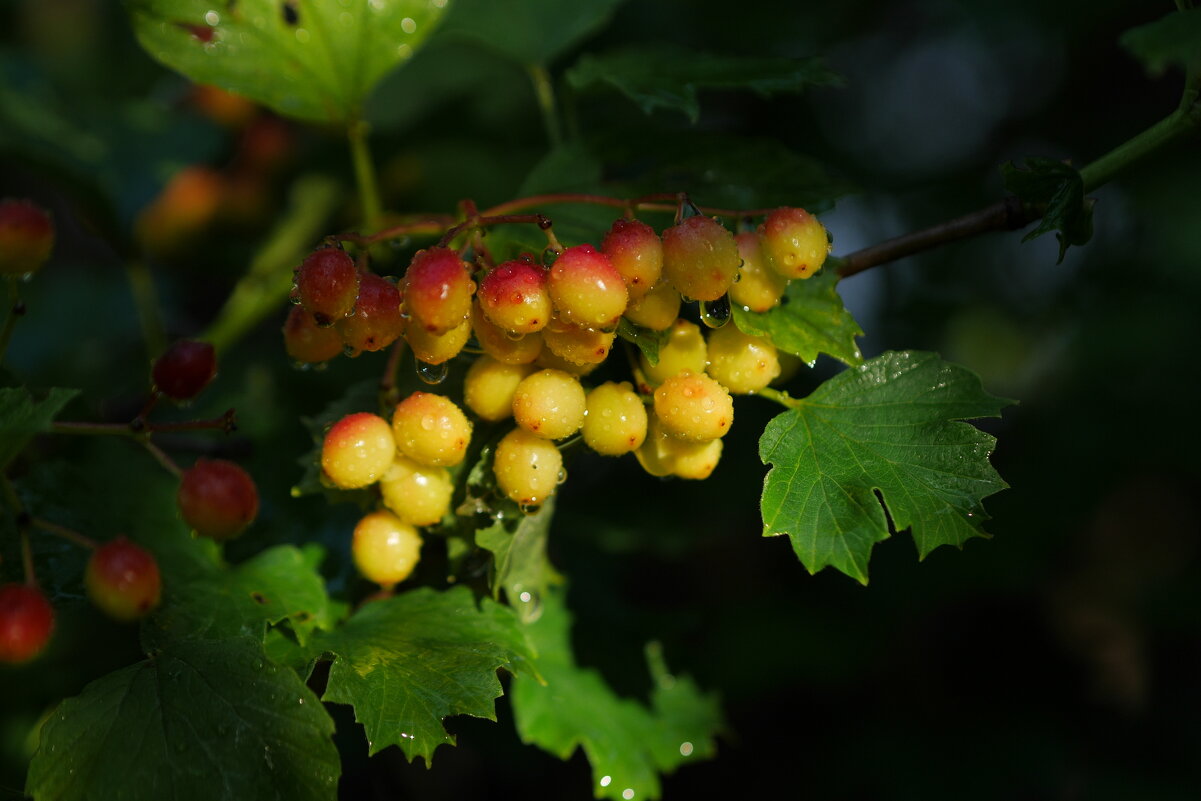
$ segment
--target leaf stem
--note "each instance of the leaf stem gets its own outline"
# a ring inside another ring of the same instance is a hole
[[[382,206],[368,140],[370,127],[364,120],[356,120],[348,127],[348,137],[364,221],[367,229],[373,232],[377,230],[382,217]]]
[[[1089,192],[1112,180],[1119,173],[1156,152],[1193,133],[1201,124],[1201,107],[1194,101],[1180,107],[1170,115],[1081,169],[1080,173],[1083,181],[1085,192]]]
[[[152,275],[146,261],[139,259],[129,259],[125,264],[127,278],[138,315],[144,344],[149,358],[153,360],[166,349],[166,335],[160,306]]]
[[[32,518],[30,521],[33,526],[66,539],[88,549],[94,549],[98,547],[98,543],[94,540],[79,532],[64,526],[39,518]]]
[[[552,149],[562,145],[563,139],[553,82],[545,66],[538,64],[532,64],[527,67],[542,116],[548,139]]]
[[[38,585],[34,568],[31,544],[27,525],[19,525],[19,532],[21,547],[22,562],[26,586],[37,588]]]
[[[759,390],[754,394],[773,401],[789,409],[794,409],[799,407],[802,403],[802,401],[791,396],[786,392],[769,387]]]
[[[55,421],[51,423],[50,432],[56,434],[79,435],[103,435],[133,437],[139,436],[139,432],[126,423],[100,423]]]
[[[16,321],[26,313],[25,305],[21,302],[17,277],[11,275],[7,280],[10,309],[3,328],[0,332],[0,365],[3,364],[7,349],[15,328]]]

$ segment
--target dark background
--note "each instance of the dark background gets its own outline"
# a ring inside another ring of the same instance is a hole
[[[755,398],[738,401],[738,424],[715,475],[703,485],[648,479],[632,461],[576,457],[551,536],[552,561],[569,577],[578,656],[626,695],[647,692],[642,643],[660,639],[670,664],[723,696],[729,727],[716,761],[688,767],[664,781],[666,799],[759,795],[770,788],[821,799],[1195,799],[1201,789],[1201,585],[1197,561],[1196,339],[1201,332],[1201,150],[1195,141],[1156,156],[1096,192],[1096,237],[1057,265],[1053,236],[1022,245],[1020,233],[988,235],[850,278],[839,288],[867,334],[860,342],[866,357],[894,348],[932,349],[979,372],[991,392],[1021,401],[982,426],[999,438],[993,462],[1012,488],[987,501],[993,538],[938,550],[920,564],[906,533],[876,547],[867,588],[830,571],[810,577],[783,539],[761,539],[757,503],[763,472],[752,436],[775,410]],[[821,160],[854,190],[823,216],[838,254],[990,204],[1002,195],[998,164],[1033,154],[1087,163],[1165,115],[1178,103],[1181,75],[1149,76],[1116,42],[1122,31],[1170,12],[1172,3],[985,1],[965,7],[945,2],[720,3],[659,0],[627,3],[583,48],[666,41],[716,52],[826,56],[846,85],[771,99],[725,92],[703,93],[699,129],[770,137]],[[84,387],[70,419],[129,419],[145,387],[145,358],[117,243],[89,228],[100,207],[124,231],[175,168],[188,164],[230,165],[237,137],[189,105],[187,81],[152,62],[137,46],[117,5],[93,0],[0,3],[0,196],[30,197],[53,210],[61,239],[51,262],[26,289],[31,314],[18,328],[6,365],[32,385]],[[448,212],[465,196],[484,204],[509,198],[548,146],[523,70],[472,45],[435,39],[407,68],[385,82],[369,108],[389,209]],[[284,308],[227,356],[217,383],[189,416],[238,408],[243,430],[219,447],[248,465],[264,492],[263,520],[230,554],[236,559],[277,541],[326,541],[334,590],[349,580],[343,542],[353,511],[287,497],[309,443],[298,421],[382,366],[381,358],[341,359],[324,373],[290,371],[277,334]],[[566,764],[518,742],[503,698],[499,722],[450,720],[460,745],[440,750],[432,772],[390,749],[370,759],[347,709],[337,709],[346,798],[590,798],[590,769],[580,753]],[[211,321],[298,174],[323,170],[351,180],[344,144],[336,133],[290,124],[287,161],[267,184],[263,218],[218,222],[200,244],[152,263],[171,335],[194,335]],[[138,656],[135,633],[101,621],[67,580],[60,587],[60,634],[38,669],[3,672],[0,797],[20,794],[31,728],[54,700]],[[582,135],[638,129],[684,137],[689,123],[666,110],[646,117],[624,98],[602,92],[573,99]],[[96,469],[121,448],[43,445],[37,454]],[[71,157],[92,145],[107,147],[103,169],[81,179]],[[803,395],[838,368],[825,358],[788,387]],[[552,73],[572,64],[576,50],[554,61]],[[329,229],[353,222],[352,204]]]

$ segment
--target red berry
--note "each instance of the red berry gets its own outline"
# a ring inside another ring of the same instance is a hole
[[[336,326],[344,344],[355,354],[362,351],[376,351],[388,346],[404,333],[404,322],[400,311],[401,295],[398,289],[385,279],[370,273],[360,273],[359,291],[354,314],[337,321]]]
[[[54,229],[48,213],[28,200],[5,200],[0,203],[0,274],[19,275],[36,271],[48,258],[54,242]]]
[[[628,295],[623,277],[613,266],[606,255],[585,244],[567,248],[555,261],[550,270],[547,285],[558,316],[565,322],[589,328],[612,329],[627,307]]]
[[[429,333],[443,334],[460,325],[470,314],[472,296],[475,290],[467,264],[453,250],[443,247],[434,247],[416,252],[404,277],[404,296],[407,313]]]
[[[663,259],[662,241],[649,225],[637,220],[617,219],[602,240],[602,249],[626,283],[631,303],[644,296],[658,281],[662,271]]]
[[[201,458],[183,475],[177,498],[184,521],[200,535],[219,540],[226,540],[238,536],[257,516],[259,505],[258,491],[252,477],[237,464],[224,460],[209,460]]]
[[[43,651],[50,637],[54,624],[53,608],[39,589],[23,584],[11,583],[0,586],[0,662],[12,664],[22,663],[31,660]]]
[[[328,326],[352,312],[359,289],[359,274],[351,257],[339,248],[327,247],[318,250],[309,255],[295,272],[295,295],[302,307],[310,312],[318,326]]]
[[[733,235],[713,218],[695,215],[684,220],[679,224],[663,231],[663,273],[684,297],[695,300],[710,301],[720,299],[733,283],[742,262]]]
[[[531,262],[523,260],[513,260],[499,265],[487,274],[481,282],[479,294],[479,303],[487,319],[498,327],[515,334],[529,334],[543,329],[550,320],[552,307],[546,284],[546,271]]]
[[[291,309],[283,328],[285,349],[290,358],[301,364],[310,364],[328,361],[341,353],[343,349],[342,338],[334,327],[319,328],[312,317],[304,308],[297,306]]]
[[[189,400],[198,395],[216,374],[216,358],[213,346],[208,343],[190,340],[181,340],[172,344],[156,361],[152,370],[152,376],[155,387],[164,394],[177,401]]]
[[[118,620],[129,621],[144,616],[158,605],[161,597],[161,576],[155,556],[122,536],[95,549],[85,571],[85,585],[90,599],[106,614]]]

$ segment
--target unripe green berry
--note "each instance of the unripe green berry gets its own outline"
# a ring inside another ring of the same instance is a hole
[[[820,270],[830,250],[830,243],[826,230],[818,220],[803,209],[785,207],[773,211],[758,229],[762,239],[763,249],[769,264],[777,273],[788,278],[807,279]]]
[[[670,377],[687,370],[696,373],[704,372],[708,357],[708,348],[700,329],[696,324],[678,318],[672,326],[665,341],[659,349],[659,361],[652,366],[644,354],[640,354],[640,367],[648,382],[653,386],[657,386]]]
[[[713,218],[694,215],[663,232],[663,272],[683,297],[710,302],[721,298],[734,283],[741,261],[733,235]]]
[[[593,389],[586,397],[586,415],[582,431],[585,443],[595,451],[603,455],[618,456],[635,450],[642,445],[647,433],[647,412],[642,400],[634,391],[629,382],[606,382]]]
[[[323,443],[321,461],[324,475],[337,487],[344,489],[354,489],[368,486],[381,478],[393,462],[396,450],[396,444],[392,429],[384,419],[376,415],[364,412],[347,415],[335,423],[326,433]]]
[[[352,543],[352,554],[355,565],[364,577],[388,589],[411,575],[420,558],[422,539],[416,528],[402,521],[392,512],[381,510],[367,515],[361,519],[354,529]]]
[[[392,428],[397,446],[401,453],[420,464],[428,466],[454,466],[462,461],[471,438],[472,426],[460,408],[446,396],[419,391],[413,393],[397,405],[392,420]]]
[[[403,456],[398,456],[389,470],[380,480],[379,485],[383,502],[402,522],[414,526],[431,526],[439,523],[449,510],[454,489],[453,481],[447,468],[425,466]]]
[[[669,435],[692,441],[708,441],[725,435],[729,430],[733,420],[733,403],[729,392],[716,381],[703,373],[685,371],[664,381],[654,392],[654,410]]]
[[[520,382],[534,370],[531,365],[510,365],[502,363],[484,354],[476,360],[467,371],[464,386],[464,402],[476,415],[487,421],[496,422],[512,416],[513,397]]]
[[[729,293],[731,302],[750,311],[760,313],[765,312],[778,305],[788,284],[788,279],[778,273],[769,266],[762,249],[760,236],[752,232],[743,232],[735,237],[742,260],[740,278],[730,289]]]
[[[531,433],[522,428],[516,428],[500,440],[495,451],[493,469],[499,488],[509,499],[524,506],[531,506],[543,503],[555,493],[561,480],[563,466],[561,454],[552,442]]]
[[[516,422],[524,429],[546,439],[560,439],[576,433],[583,424],[586,410],[586,395],[578,379],[572,375],[558,370],[544,369],[528,376],[519,383],[513,397],[513,412]]]
[[[781,373],[776,347],[763,338],[752,336],[744,333],[731,324],[711,332],[708,342],[709,364],[705,371],[733,394],[747,394],[756,392],[768,386]]]

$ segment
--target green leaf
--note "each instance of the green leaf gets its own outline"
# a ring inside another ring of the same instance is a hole
[[[547,559],[547,536],[554,511],[553,497],[534,514],[523,514],[515,504],[497,515],[492,524],[475,532],[475,541],[478,546],[492,552],[494,561],[491,582],[494,597],[498,598],[502,588],[509,603],[523,623],[531,622],[540,614],[542,597],[546,594],[548,585],[559,578]]]
[[[334,724],[314,694],[291,671],[274,666],[265,657],[260,644],[246,637],[241,639],[177,641],[143,662],[110,674],[88,685],[79,696],[64,700],[42,728],[39,747],[30,767],[25,791],[36,799],[103,801],[120,798],[130,801],[245,799],[297,801],[335,799],[340,765],[332,739]]]
[[[53,421],[70,400],[79,393],[74,389],[52,388],[42,397],[36,397],[25,387],[0,389],[0,469],[6,467],[35,434],[48,432]]]
[[[356,718],[366,730],[371,755],[390,745],[399,745],[410,761],[421,755],[428,765],[437,746],[456,741],[444,728],[442,718],[462,714],[495,720],[494,700],[503,693],[496,670],[537,675],[531,663],[533,654],[513,611],[485,598],[478,607],[469,590],[461,585],[443,593],[425,587],[366,605],[333,633],[319,637],[316,644],[335,655],[323,700],[353,705]]]
[[[1026,159],[1024,170],[1009,162],[1001,167],[1006,189],[1026,204],[1045,207],[1039,225],[1023,237],[1023,242],[1031,240],[1054,230],[1060,243],[1058,262],[1062,262],[1069,246],[1086,244],[1093,233],[1092,202],[1085,199],[1083,182],[1079,172],[1071,166],[1052,159],[1033,157]]]
[[[1186,70],[1201,69],[1201,7],[1172,13],[1156,21],[1126,31],[1121,37],[1120,43],[1144,64],[1147,70],[1153,74],[1161,74],[1170,66],[1177,66]]]
[[[456,0],[444,27],[444,34],[467,37],[524,65],[545,65],[560,53],[603,27],[623,0],[577,0],[568,4],[557,0]]]
[[[654,331],[654,330],[637,326],[623,316],[619,322],[616,334],[624,340],[636,345],[652,365],[657,365],[659,360],[659,352],[667,338],[667,331]]]
[[[338,3],[309,0],[239,0],[235,3],[213,3],[208,0],[126,0],[140,44],[156,59],[199,83],[214,84],[261,102],[281,113],[311,121],[345,123],[356,118],[367,95],[388,71],[411,56],[434,28],[446,3],[426,0],[352,0]]]
[[[782,351],[795,355],[810,365],[814,363],[819,353],[825,353],[852,366],[862,363],[862,356],[854,339],[864,332],[845,308],[836,288],[838,277],[834,270],[827,268],[811,279],[790,281],[780,305],[764,313],[756,313],[736,305],[732,308],[734,322],[743,333],[764,337]]]
[[[978,378],[967,369],[942,361],[935,353],[889,352],[831,378],[792,409],[769,421],[760,440],[760,458],[773,466],[765,478],[762,500],[764,536],[789,534],[796,554],[811,574],[829,565],[866,584],[871,547],[889,536],[889,520],[897,532],[910,527],[921,558],[943,543],[961,546],[969,537],[984,536],[982,499],[1007,487],[988,460],[996,439],[959,420],[997,416],[1008,401],[984,393]]]
[[[649,115],[657,108],[679,111],[695,123],[701,112],[697,93],[702,89],[750,90],[762,96],[802,91],[809,86],[838,84],[839,78],[818,58],[784,58],[719,55],[657,44],[609,52],[601,55],[585,54],[566,74],[567,83],[577,89],[586,89],[601,84],[612,86],[637,104],[644,113]]]
[[[301,646],[306,644],[316,630],[332,628],[336,617],[317,569],[321,554],[320,546],[308,546],[304,551],[291,545],[280,545],[261,552],[251,559],[232,568],[220,565],[213,561],[198,559],[191,565],[178,571],[173,581],[166,585],[163,605],[146,624],[145,635],[150,642],[159,643],[181,638],[215,638],[249,636],[262,642],[268,629],[285,621]]]
[[[546,684],[516,676],[510,690],[517,730],[523,742],[534,744],[561,759],[568,759],[578,747],[583,749],[591,764],[596,798],[653,799],[660,796],[659,774],[672,772],[682,764],[713,756],[716,748],[712,738],[722,725],[719,705],[715,697],[704,695],[689,678],[668,675],[656,650],[651,649],[651,669],[655,682],[650,709],[637,701],[618,697],[596,671],[576,666],[570,647],[570,618],[559,590],[545,596],[542,616],[527,629],[538,652],[537,667]]]

